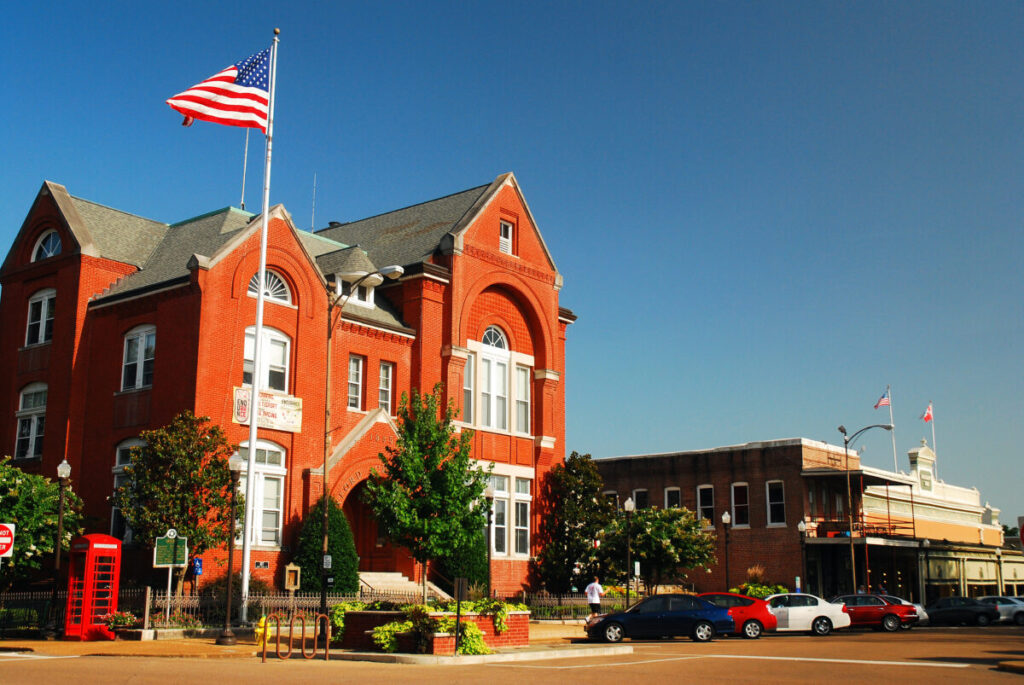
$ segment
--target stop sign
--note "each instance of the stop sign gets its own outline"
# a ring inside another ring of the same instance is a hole
[[[0,523],[0,558],[12,556],[15,536],[15,524],[11,523]]]

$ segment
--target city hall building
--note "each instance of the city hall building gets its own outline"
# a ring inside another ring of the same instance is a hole
[[[168,225],[73,196],[60,184],[44,182],[0,269],[0,448],[21,469],[53,478],[63,458],[71,464],[73,488],[83,497],[89,532],[111,533],[130,541],[130,530],[108,500],[142,431],[162,427],[184,409],[213,420],[244,450],[251,447],[235,400],[258,373],[264,402],[278,417],[260,427],[256,458],[252,552],[254,576],[279,585],[306,514],[325,490],[341,504],[353,529],[362,571],[398,571],[415,581],[421,573],[406,551],[389,545],[360,496],[384,446],[395,444],[398,399],[413,388],[429,393],[438,382],[459,411],[458,427],[473,429],[472,456],[492,466],[491,584],[498,593],[520,591],[526,580],[540,508],[538,482],[564,455],[566,329],[576,317],[558,301],[562,280],[514,176],[509,172],[487,184],[362,220],[332,224],[315,232],[299,231],[282,205],[270,209],[261,368],[253,368],[261,217],[230,207]],[[221,575],[225,553],[206,554],[207,578]],[[363,278],[392,264],[405,268],[399,279]]]
[[[637,508],[683,506],[694,512],[716,536],[716,562],[709,570],[689,574],[688,585],[701,592],[737,586],[746,580],[746,570],[757,563],[765,567],[768,581],[794,588],[798,576],[804,591],[826,597],[852,592],[855,569],[856,585],[879,589],[919,602],[951,595],[1024,594],[1024,555],[1005,544],[998,510],[981,502],[980,491],[945,483],[936,476],[936,455],[924,442],[908,452],[909,472],[893,472],[862,465],[858,453],[823,442],[798,438],[749,443],[704,450],[595,459],[607,493],[621,505],[631,496]]]

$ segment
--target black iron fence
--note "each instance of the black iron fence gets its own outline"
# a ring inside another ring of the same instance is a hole
[[[554,594],[542,592],[540,593],[527,593],[514,601],[524,602],[530,609],[532,619],[586,619],[591,613],[587,599],[584,593]],[[625,597],[611,597],[607,595],[601,598],[601,613],[608,613],[626,610]],[[635,603],[638,598],[634,597],[631,603]]]
[[[67,596],[66,589],[54,593],[50,591],[18,592],[0,593],[0,637],[39,633],[49,629],[63,627]],[[118,594],[118,608],[122,611],[130,611],[140,616],[145,612],[146,598],[146,588],[122,588]]]

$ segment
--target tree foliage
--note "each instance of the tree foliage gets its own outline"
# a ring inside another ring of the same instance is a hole
[[[332,566],[327,575],[335,579],[333,585],[328,585],[329,590],[352,594],[357,593],[359,589],[358,567],[359,560],[350,526],[341,508],[335,499],[327,497],[328,507],[328,553],[332,558]],[[321,498],[307,515],[300,533],[294,562],[301,568],[301,591],[306,592],[320,592],[322,587],[323,523],[323,508],[325,499]]]
[[[380,454],[381,470],[372,469],[366,488],[366,501],[374,514],[384,535],[395,543],[407,548],[415,560],[423,564],[448,556],[452,551],[468,548],[476,531],[482,530],[486,522],[486,502],[483,496],[489,474],[473,464],[470,454],[472,432],[466,429],[457,435],[452,422],[457,413],[452,405],[444,406],[439,383],[431,394],[421,394],[414,388],[410,397],[403,393],[398,412],[398,434],[395,446]]]
[[[648,509],[638,509],[630,517],[629,538],[632,560],[640,563],[640,577],[649,595],[659,585],[683,582],[687,570],[716,563],[714,533],[704,529],[694,513],[684,508],[661,508],[653,507]],[[602,564],[608,576],[625,582],[627,550],[626,519],[624,512],[616,516],[600,535]]]
[[[545,588],[551,593],[568,593],[573,585],[584,587],[591,577],[600,573],[596,551],[592,543],[612,516],[614,506],[602,493],[603,481],[589,454],[582,455],[574,451],[563,464],[557,464],[547,475],[542,485],[543,490],[542,499],[547,508],[543,511],[538,540],[541,548],[534,566],[534,572]]]
[[[221,429],[205,417],[197,417],[187,410],[175,417],[169,425],[156,430],[142,432],[140,437],[146,444],[131,449],[129,464],[124,467],[125,483],[114,492],[110,502],[119,509],[133,532],[133,539],[149,547],[170,528],[174,528],[180,537],[188,537],[189,561],[207,550],[226,545],[234,527],[231,518],[231,477],[228,460],[237,447],[229,443]],[[240,493],[238,499],[239,511],[245,511]],[[184,578],[184,567],[180,572],[180,578]]]
[[[0,590],[8,587],[14,582],[36,571],[49,567],[53,562],[48,558],[56,552],[60,483],[38,475],[30,474],[11,464],[10,457],[1,457],[0,462],[0,523],[14,523],[16,527],[13,556],[0,560]],[[64,493],[64,512],[62,549],[67,551],[71,539],[82,531],[81,500],[68,486]]]

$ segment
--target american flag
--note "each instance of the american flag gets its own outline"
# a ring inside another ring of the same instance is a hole
[[[168,105],[185,116],[183,125],[188,126],[196,119],[227,125],[262,129],[266,133],[269,95],[269,72],[271,48],[267,48],[227,68],[185,91],[174,96],[166,101]]]
[[[927,408],[920,418],[925,422],[929,422],[933,420],[933,407],[931,402]]]
[[[877,409],[881,407],[890,406],[889,390],[887,389],[880,398],[874,406],[874,409]]]

